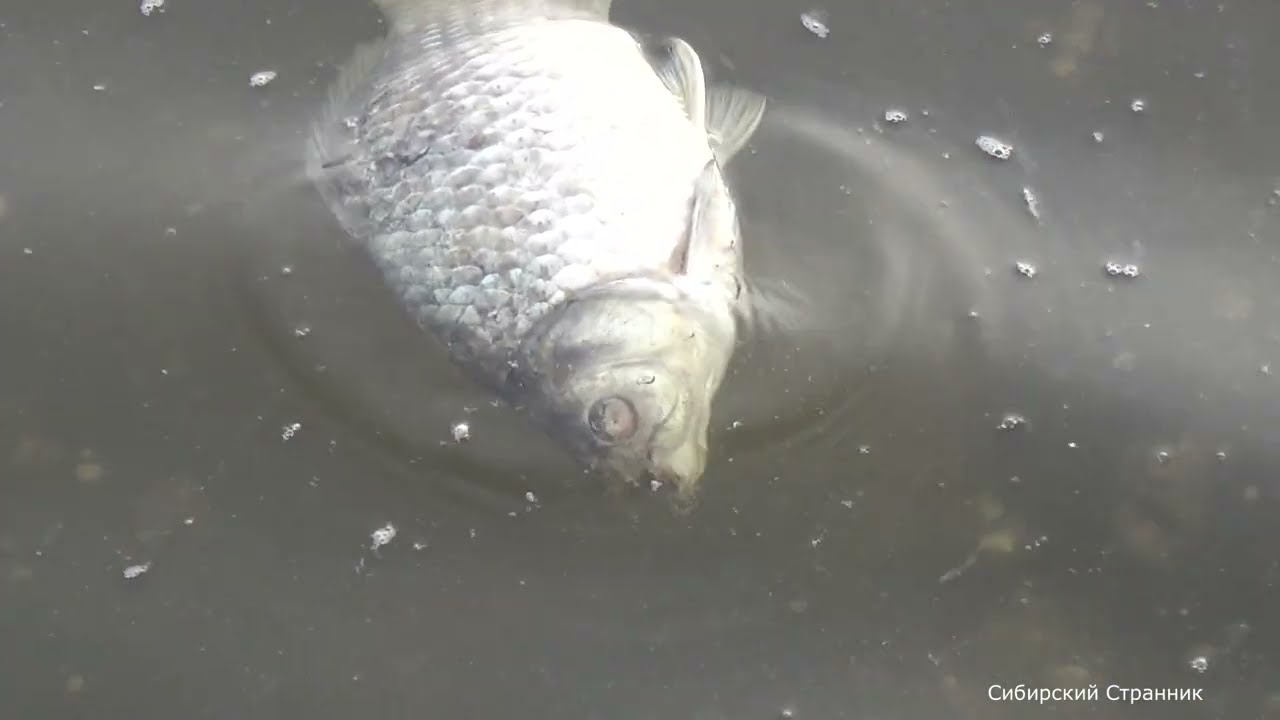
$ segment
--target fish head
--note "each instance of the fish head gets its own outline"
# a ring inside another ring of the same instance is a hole
[[[736,324],[731,309],[711,295],[666,279],[629,278],[600,284],[582,291],[542,319],[523,340],[511,377],[517,379],[519,402],[545,425],[549,433],[582,462],[610,479],[632,484],[656,481],[673,485],[679,494],[689,498],[706,468],[711,407],[736,344]]]

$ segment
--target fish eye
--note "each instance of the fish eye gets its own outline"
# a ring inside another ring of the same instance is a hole
[[[636,432],[638,423],[637,413],[631,402],[622,397],[614,396],[595,401],[588,412],[587,420],[593,434],[600,440],[607,443],[612,443],[628,439]]]

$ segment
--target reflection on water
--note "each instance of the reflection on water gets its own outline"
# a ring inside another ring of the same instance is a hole
[[[786,299],[778,329],[743,346],[719,402],[705,496],[693,512],[674,514],[661,493],[601,494],[536,430],[471,384],[399,311],[296,173],[303,132],[351,47],[382,32],[374,10],[349,3],[166,4],[163,13],[104,3],[33,4],[0,10],[0,60],[15,71],[0,81],[0,313],[7,368],[0,378],[0,691],[13,717],[291,717],[295,716],[768,717],[1280,717],[1275,614],[1280,567],[1274,527],[1279,294],[1275,290],[1280,152],[1269,136],[1280,116],[1273,8],[1260,4],[1058,2],[1030,9],[989,2],[830,5],[822,14],[825,38],[806,29],[799,7],[779,2],[618,0],[618,18],[689,38],[719,71],[775,97],[769,121],[733,169],[753,276]],[[989,685],[1100,688],[1098,703],[992,703]],[[1127,704],[1104,699],[1107,686],[1203,689],[1203,702]],[[1014,148],[1006,161],[983,154],[981,136]]]

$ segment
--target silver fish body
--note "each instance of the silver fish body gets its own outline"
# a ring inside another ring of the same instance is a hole
[[[385,40],[359,51],[336,84],[329,111],[315,128],[310,167],[317,185],[348,233],[363,243],[408,312],[449,346],[452,356],[486,383],[526,408],[578,457],[613,476],[634,482],[648,474],[690,492],[705,468],[710,407],[736,344],[737,323],[747,310],[742,277],[742,249],[736,213],[720,168],[752,134],[764,111],[763,99],[742,90],[707,87],[697,53],[677,38],[651,53],[630,33],[607,22],[608,0],[379,0],[393,27]]]

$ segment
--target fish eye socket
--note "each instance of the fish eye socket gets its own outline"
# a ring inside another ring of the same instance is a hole
[[[613,443],[628,439],[635,434],[638,424],[638,415],[632,403],[625,398],[614,396],[596,401],[588,411],[587,420],[593,434],[602,442]]]

